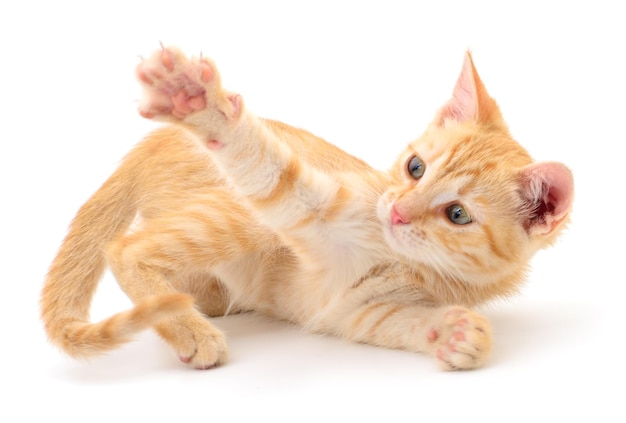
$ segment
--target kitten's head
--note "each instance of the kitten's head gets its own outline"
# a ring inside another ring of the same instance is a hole
[[[413,261],[429,266],[440,273],[474,285],[494,283],[504,279],[521,278],[533,253],[554,241],[567,222],[573,199],[573,180],[570,171],[562,164],[553,162],[537,163],[510,135],[495,101],[488,95],[468,53],[451,99],[439,112],[424,134],[402,153],[392,170],[392,185],[379,201],[378,214],[383,224],[387,241],[394,250]]]

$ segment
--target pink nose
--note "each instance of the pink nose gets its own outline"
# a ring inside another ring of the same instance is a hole
[[[392,207],[391,216],[391,221],[393,225],[402,224],[407,224],[408,222],[397,210],[394,205],[394,207]]]

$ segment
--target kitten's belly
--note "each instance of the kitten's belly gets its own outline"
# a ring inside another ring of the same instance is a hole
[[[293,287],[294,282],[298,277],[294,257],[287,248],[280,248],[267,251],[260,251],[248,254],[243,254],[236,259],[218,266],[211,270],[228,291],[230,302],[234,309],[243,309],[261,312],[281,319],[294,321],[294,313],[290,312],[291,308]]]

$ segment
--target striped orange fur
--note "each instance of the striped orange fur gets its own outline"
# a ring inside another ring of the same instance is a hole
[[[163,48],[139,65],[137,75],[145,91],[139,111],[145,117],[171,123],[153,132],[137,145],[103,186],[79,210],[47,276],[41,296],[41,314],[49,339],[71,356],[84,357],[104,353],[130,340],[135,333],[151,326],[170,344],[182,361],[202,370],[226,361],[227,349],[224,335],[206,317],[253,310],[298,324],[312,331],[334,334],[354,341],[430,354],[443,369],[470,369],[484,365],[493,344],[489,322],[471,308],[494,298],[511,295],[519,289],[533,253],[553,242],[567,224],[573,197],[572,173],[560,162],[537,163],[510,135],[495,101],[488,95],[468,52],[451,98],[437,114],[422,136],[408,145],[388,172],[381,172],[310,133],[279,122],[262,119],[247,110],[241,97],[222,89],[218,70],[208,58],[188,58],[175,48]],[[122,289],[136,305],[96,324],[89,321],[89,306],[105,266],[110,266]]]

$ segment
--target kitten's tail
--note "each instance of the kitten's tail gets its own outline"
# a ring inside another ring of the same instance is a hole
[[[93,295],[106,267],[105,246],[116,237],[126,232],[134,219],[138,208],[138,180],[133,160],[127,159],[89,200],[81,207],[73,221],[56,257],[50,267],[40,298],[41,315],[49,340],[73,357],[88,357],[109,351],[130,340],[132,335],[153,325],[164,318],[191,309],[193,300],[190,296],[183,294],[172,294],[148,298],[136,304],[132,309],[117,314],[98,323],[89,323],[89,311]]]

